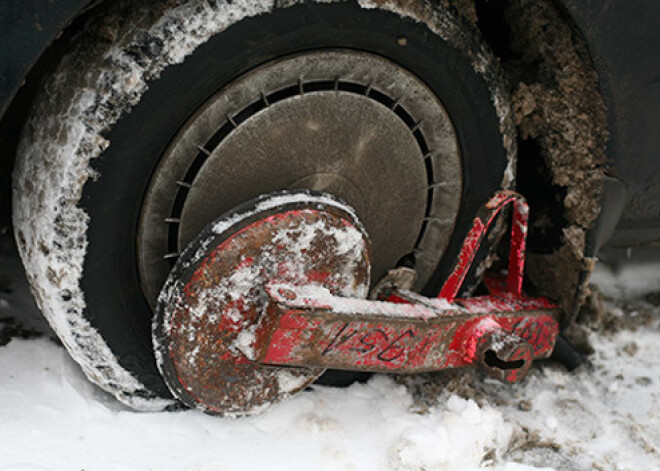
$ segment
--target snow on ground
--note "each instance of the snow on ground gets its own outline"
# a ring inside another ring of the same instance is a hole
[[[136,413],[125,409],[108,396],[104,396],[84,379],[62,349],[45,339],[15,340],[0,350],[0,418],[0,470],[76,469],[97,470],[135,469],[222,470],[262,469],[267,465],[269,470],[380,470],[391,469],[470,469],[478,467],[486,451],[505,448],[513,429],[495,409],[452,396],[442,405],[423,415],[411,413],[412,397],[403,386],[384,376],[376,376],[367,384],[356,384],[347,389],[315,388],[257,417],[245,419],[220,419],[195,411],[163,413]]]
[[[589,364],[570,374],[552,362],[539,365],[521,385],[506,386],[475,373],[437,374],[400,378],[378,375],[367,382],[340,389],[317,386],[259,416],[243,419],[219,419],[196,411],[144,413],[130,411],[87,382],[77,366],[69,360],[64,350],[49,339],[13,339],[0,350],[0,470],[195,470],[206,471],[247,470],[470,470],[484,467],[500,471],[522,471],[542,469],[573,470],[660,469],[660,331],[659,268],[624,272],[616,278],[602,269],[595,276],[605,293],[619,300],[606,299],[598,322],[592,322],[591,343],[596,351]],[[658,279],[640,289],[641,280]],[[646,295],[651,288],[657,295]]]

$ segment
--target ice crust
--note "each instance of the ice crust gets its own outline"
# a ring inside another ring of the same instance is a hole
[[[158,410],[170,405],[172,401],[159,398],[122,366],[101,336],[84,316],[85,296],[80,285],[87,246],[88,215],[78,206],[85,183],[91,178],[103,178],[90,169],[90,160],[100,156],[110,143],[103,135],[146,93],[148,81],[157,77],[165,67],[178,63],[213,36],[245,18],[269,12],[275,5],[272,0],[235,0],[231,2],[192,0],[184,3],[172,2],[164,4],[153,14],[139,7],[105,15],[97,32],[83,34],[77,47],[63,59],[37,99],[20,141],[14,174],[13,212],[15,232],[21,256],[37,302],[56,333],[89,379],[131,407],[141,410]],[[507,95],[499,86],[493,61],[484,47],[469,50],[475,70],[490,83],[493,100],[498,113],[510,162],[502,186],[509,187],[513,180],[515,142]],[[427,24],[432,31],[458,47],[474,43],[450,20],[447,12],[411,8],[407,2],[380,2],[361,0],[362,8],[382,8]],[[149,45],[160,44],[157,55]],[[287,1],[279,7],[294,5],[297,1]]]

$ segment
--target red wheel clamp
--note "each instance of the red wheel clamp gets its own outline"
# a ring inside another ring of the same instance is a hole
[[[365,300],[369,273],[368,241],[361,225],[350,208],[328,196],[305,193],[266,196],[215,224],[187,249],[165,285],[154,324],[154,341],[160,368],[171,390],[185,403],[219,414],[247,414],[304,388],[327,368],[380,372],[413,373],[477,365],[498,379],[512,383],[524,377],[534,359],[550,357],[557,339],[562,312],[558,306],[545,298],[523,296],[522,291],[528,209],[522,195],[504,190],[492,197],[476,216],[451,273],[436,298],[428,298],[407,290],[394,288],[381,292],[379,300]],[[486,234],[502,210],[509,205],[513,208],[509,263],[506,277],[487,276],[485,282],[489,295],[456,298]]]

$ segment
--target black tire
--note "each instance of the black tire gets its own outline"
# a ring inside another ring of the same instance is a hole
[[[444,11],[434,11],[425,19],[432,24],[440,15],[451,18],[457,30],[440,32],[451,39],[444,39],[426,24],[381,9],[364,9],[351,2],[332,4],[300,4],[243,20],[210,38],[181,63],[168,67],[150,81],[148,89],[128,113],[111,115],[118,122],[104,135],[111,144],[91,166],[101,177],[85,184],[80,205],[89,216],[87,235],[88,244],[80,287],[86,303],[82,315],[101,336],[122,367],[133,375],[144,387],[144,391],[127,391],[120,383],[108,388],[120,396],[134,394],[167,398],[171,396],[156,368],[150,335],[152,311],[140,285],[137,255],[138,222],[150,178],[168,144],[182,125],[205,100],[238,76],[272,59],[304,51],[333,48],[356,49],[385,57],[415,74],[441,99],[456,129],[463,165],[463,193],[452,239],[426,291],[436,289],[451,267],[476,211],[503,183],[505,172],[512,158],[511,140],[501,132],[509,126],[504,108],[496,109],[494,96],[502,91],[492,59],[482,61],[480,73],[470,56],[486,52],[454,14]],[[145,35],[136,34],[130,50],[157,59],[160,45]],[[24,235],[18,220],[19,239]],[[396,39],[405,37],[405,45]],[[75,357],[81,354],[70,348]]]

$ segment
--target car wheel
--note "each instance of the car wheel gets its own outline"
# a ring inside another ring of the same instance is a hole
[[[156,368],[150,334],[152,312],[161,287],[180,251],[211,221],[232,208],[265,192],[303,188],[331,193],[353,205],[371,237],[374,282],[400,263],[412,264],[419,274],[416,290],[436,290],[455,259],[474,214],[495,190],[512,184],[514,141],[508,101],[493,58],[452,10],[418,1],[398,4],[316,3],[203,2],[194,0],[180,5],[121,2],[89,25],[43,89],[23,134],[15,171],[14,216],[17,241],[38,303],[69,351],[91,380],[137,409],[159,409],[171,404],[171,396]]]

